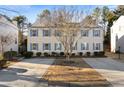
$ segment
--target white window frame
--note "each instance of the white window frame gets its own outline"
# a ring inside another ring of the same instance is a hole
[[[101,43],[93,43],[93,50],[100,50],[101,48]]]
[[[89,50],[89,43],[81,43],[81,50]]]
[[[52,36],[51,35],[51,31],[49,30],[43,30],[43,36],[46,37]]]
[[[38,35],[38,30],[34,29],[36,30],[31,29],[30,32],[30,36],[33,37],[37,37]]]
[[[43,43],[43,50],[51,50],[51,43]],[[47,47],[45,46],[48,45]]]
[[[93,36],[96,37],[100,37],[100,30],[93,30]]]
[[[33,50],[38,50],[38,43],[31,43],[30,45],[30,49]]]
[[[89,35],[89,31],[87,30],[81,30],[81,36],[84,37],[88,37]]]

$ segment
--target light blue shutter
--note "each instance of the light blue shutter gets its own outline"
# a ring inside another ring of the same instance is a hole
[[[94,31],[93,29],[93,36],[95,36]]]
[[[62,47],[61,44],[61,43],[59,43],[60,47],[60,51]]]
[[[45,50],[44,47],[45,47],[43,42],[43,50]]]
[[[99,31],[99,37],[100,35],[100,29]]]
[[[38,37],[38,30],[36,31],[37,33],[36,37],[37,35]]]
[[[43,32],[43,36],[45,36],[44,33],[44,29]]]
[[[83,44],[81,42],[81,50],[83,50]]]
[[[87,50],[89,50],[89,44],[87,42]]]
[[[56,50],[56,42],[54,45],[54,49]]]
[[[48,34],[49,32],[49,36],[51,36],[51,31],[49,29]]]
[[[81,36],[83,36],[83,33],[81,29]]]
[[[100,51],[100,46],[101,44],[99,42],[99,49]]]
[[[89,31],[87,29],[87,38],[89,35]]]
[[[95,46],[93,42],[93,50],[95,50]]]
[[[38,51],[38,42],[36,45]]]
[[[51,44],[48,44],[49,48],[50,51],[51,49]]]
[[[30,36],[32,36],[32,30],[30,30]]]
[[[32,50],[32,42],[30,45],[30,50]]]

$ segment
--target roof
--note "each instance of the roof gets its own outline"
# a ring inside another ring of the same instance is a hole
[[[79,26],[88,28],[87,27],[89,28],[100,27],[101,27],[101,26],[97,24],[96,20],[95,20],[90,16],[86,16],[80,23],[76,23],[72,22],[74,23],[68,23],[71,24],[77,24]],[[50,24],[49,19],[45,18],[40,19],[39,17],[32,25],[32,29],[34,27],[40,27],[38,28],[42,27],[45,28],[46,27],[50,27],[48,26],[52,27],[56,27],[54,26],[56,25]]]
[[[5,27],[9,27],[17,30],[18,29],[16,25],[13,23],[12,23],[11,19],[8,19],[10,18],[5,15],[0,14],[0,26],[3,27],[1,26]]]
[[[52,25],[51,23],[50,25],[49,18],[48,19],[44,17],[42,18],[38,18],[32,25],[32,27],[45,27],[52,26]]]
[[[97,27],[101,27],[97,22],[96,20],[91,17],[93,16],[86,16],[82,21],[81,23],[82,27],[91,27],[92,28]]]

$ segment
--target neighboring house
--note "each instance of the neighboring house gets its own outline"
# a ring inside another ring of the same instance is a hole
[[[15,22],[12,22],[7,16],[3,15],[0,14],[0,39],[3,35],[4,37],[7,36],[11,36],[11,44],[5,45],[4,48],[4,53],[6,51],[10,51],[10,50],[19,52],[18,51],[18,29]],[[2,50],[1,48],[1,44],[0,46],[0,54]]]
[[[28,44],[27,50],[29,51],[33,51],[34,53],[39,52],[43,52],[41,53],[48,52],[48,53],[55,52],[64,52],[63,46],[62,46],[61,42],[59,42],[56,38],[57,34],[53,34],[53,33],[57,33],[57,31],[53,27],[50,31],[49,27],[48,27],[44,25],[48,22],[45,20],[46,21],[42,20],[43,21],[36,20],[36,21],[32,26],[29,31],[27,41],[28,39],[27,46]],[[84,55],[86,52],[90,52],[92,53],[96,51],[103,51],[103,38],[104,40],[103,35],[103,29],[102,27],[97,25],[94,23],[95,21],[90,22],[89,20],[88,23],[86,18],[82,23],[79,24],[83,25],[81,30],[78,35],[80,36],[80,39],[78,40],[74,50],[73,49],[73,53],[77,53],[76,54],[80,52],[83,52]]]
[[[120,16],[117,21],[114,22],[112,27],[111,28],[111,52],[115,52],[119,50],[119,45],[120,47],[120,51],[123,52],[124,52],[124,16]]]

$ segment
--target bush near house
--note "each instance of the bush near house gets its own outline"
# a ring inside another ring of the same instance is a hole
[[[13,57],[17,56],[17,52],[15,51],[6,51],[8,52],[4,52],[4,56],[8,55],[12,55]]]
[[[99,56],[104,56],[105,54],[105,52],[104,51],[100,51],[99,54]]]
[[[6,51],[8,52],[4,52],[4,59],[9,59],[7,60],[12,59],[12,57],[16,57],[17,56],[17,52],[15,51]]]
[[[75,56],[77,54],[73,53],[72,52],[71,56]]]
[[[60,52],[60,56],[64,56],[64,52]]]
[[[116,50],[115,52],[116,54],[120,53],[119,50]]]
[[[103,51],[99,51],[101,52],[94,52],[94,56],[104,56],[105,52]]]
[[[26,58],[31,58],[33,56],[33,52],[29,51],[30,52],[26,52],[22,55]]]
[[[52,56],[57,56],[57,53],[56,52],[52,52],[51,55]]]
[[[98,52],[94,52],[94,56],[98,56]]]
[[[83,56],[83,52],[79,52],[78,54],[79,56]]]
[[[50,57],[50,54],[46,52],[44,52],[44,56],[48,57],[49,55]]]
[[[89,56],[92,54],[90,52],[86,52],[86,55]]]
[[[42,53],[41,52],[37,52],[36,55],[38,57],[40,57]]]
[[[0,60],[0,69],[1,69],[7,64],[7,60]]]

